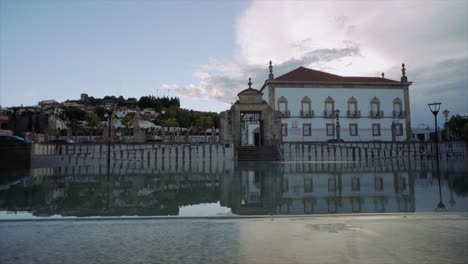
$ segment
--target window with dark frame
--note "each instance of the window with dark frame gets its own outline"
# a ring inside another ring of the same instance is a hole
[[[311,101],[306,95],[301,101],[301,116],[303,117],[307,117],[312,116],[311,109]]]
[[[280,112],[284,115],[288,115],[288,102],[286,98],[282,96],[278,99],[278,108],[279,112]]]
[[[380,100],[376,97],[375,97],[371,99],[370,104],[371,108],[370,115],[372,117],[381,117],[383,116],[380,109]]]
[[[288,135],[288,131],[287,124],[281,124],[282,134],[282,136],[286,136]]]
[[[336,192],[336,181],[334,177],[330,177],[328,180],[328,191],[331,192]]]
[[[326,126],[326,130],[327,136],[334,136],[334,124],[332,123],[327,123]]]
[[[348,100],[348,109],[347,116],[350,117],[358,117],[359,115],[358,113],[357,102],[356,98],[352,97]]]
[[[396,136],[403,136],[403,125],[401,124],[397,124],[395,125],[396,131]]]
[[[352,187],[352,191],[360,191],[360,178],[356,177],[352,177],[352,184],[351,182]]]
[[[350,136],[358,136],[358,124],[356,123],[351,123],[353,124],[349,124],[349,132]]]
[[[313,179],[311,178],[305,178],[304,181],[304,192],[313,192]]]
[[[400,98],[399,99],[398,97],[393,100],[393,117],[399,117],[403,116],[402,106],[402,102]]]
[[[378,123],[374,123],[376,124],[372,124],[372,135],[375,136],[379,136],[381,135],[380,124]]]
[[[307,124],[303,124],[303,136],[311,136],[311,124],[309,123]]]
[[[327,117],[334,117],[335,115],[335,102],[333,98],[329,96],[325,100],[325,105],[324,116]]]
[[[375,192],[382,192],[383,190],[383,178],[381,177],[375,177]]]

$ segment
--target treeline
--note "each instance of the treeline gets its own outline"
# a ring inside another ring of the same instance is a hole
[[[218,114],[213,112],[204,112],[196,111],[180,108],[180,100],[176,97],[157,97],[150,95],[142,96],[138,101],[135,97],[126,99],[122,96],[117,97],[113,96],[106,96],[103,98],[88,97],[85,103],[95,107],[94,113],[88,113],[81,109],[76,107],[64,107],[60,117],[75,123],[78,121],[86,121],[91,126],[100,126],[96,124],[106,119],[106,110],[104,106],[107,104],[114,104],[119,107],[126,107],[129,109],[136,109],[137,107],[141,109],[152,109],[159,114],[154,120],[148,120],[158,125],[172,127],[179,127],[192,128],[196,130],[201,129],[205,129],[214,127],[219,129],[220,118]],[[123,117],[131,120],[132,117]]]
[[[173,106],[166,109],[165,113],[158,116],[157,120],[153,121],[158,125],[162,125],[172,127],[181,127],[199,129],[205,129],[214,127],[219,128],[220,123],[220,119],[219,114],[212,112],[202,112],[185,109]]]
[[[162,109],[171,107],[172,106],[180,107],[180,102],[179,98],[175,97],[156,97],[152,95],[143,96],[138,100],[132,97],[126,99],[122,96],[117,97],[115,96],[105,96],[104,98],[100,98],[88,97],[85,103],[92,106],[101,106],[105,104],[114,104],[120,107],[126,107],[130,109],[134,109],[138,107],[142,109],[145,108],[152,108],[159,113]]]

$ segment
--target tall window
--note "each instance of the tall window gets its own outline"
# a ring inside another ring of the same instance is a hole
[[[289,192],[289,184],[288,179],[289,178],[285,177],[283,179],[283,193],[285,193]]]
[[[381,177],[375,177],[375,192],[382,192],[383,190],[383,178]]]
[[[396,131],[396,136],[403,136],[403,125],[401,124],[397,124],[395,125]]]
[[[352,97],[348,100],[348,111],[347,116],[350,117],[357,117],[358,115],[357,101],[356,98]]]
[[[398,97],[393,100],[393,117],[399,117],[403,116],[402,106],[402,102],[400,98],[399,99]]]
[[[349,125],[349,130],[350,136],[358,136],[358,124],[356,123],[352,123],[350,124]]]
[[[304,117],[308,117],[312,116],[311,105],[311,100],[306,95],[301,101],[301,116]]]
[[[325,107],[324,116],[327,117],[334,117],[335,107],[335,102],[333,98],[329,96],[329,97],[326,98],[325,103]]]
[[[352,191],[360,191],[360,179],[357,177],[352,177]]]
[[[336,179],[332,176],[330,176],[328,180],[328,191],[331,192],[336,192]]]
[[[334,123],[327,123],[326,126],[326,130],[327,136],[334,136]]]
[[[288,102],[286,98],[282,96],[278,99],[278,111],[282,113],[283,115],[288,116]]]
[[[371,107],[370,116],[373,117],[381,117],[383,114],[380,109],[380,100],[377,98],[375,97],[371,99],[370,103]]]
[[[372,135],[375,136],[380,136],[381,134],[380,128],[380,124],[379,123],[375,123],[373,124],[372,125]]]
[[[303,124],[303,136],[311,136],[311,124],[309,123],[307,124]]]
[[[281,124],[282,134],[282,136],[286,136],[288,135],[288,131],[287,124]]]
[[[304,192],[313,192],[313,179],[311,178],[305,178],[304,181]]]

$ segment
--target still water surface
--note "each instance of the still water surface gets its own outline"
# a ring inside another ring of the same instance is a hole
[[[182,167],[172,164],[149,166],[144,163],[113,160],[110,175],[103,160],[88,160],[81,158],[50,157],[46,160],[36,160],[33,169],[0,171],[0,220],[41,219],[88,217],[192,217],[258,215],[295,215],[310,214],[424,212],[434,212],[441,196],[447,211],[468,211],[468,172],[467,163],[463,161],[443,162],[441,166],[441,188],[440,193],[436,167],[432,162],[422,161],[395,160],[359,162],[321,162],[299,161],[290,162],[236,163],[229,161],[215,164],[203,163],[194,167]]]

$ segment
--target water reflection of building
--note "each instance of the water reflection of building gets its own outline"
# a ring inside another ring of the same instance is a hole
[[[230,181],[225,183],[230,184],[230,192],[223,195],[226,205],[232,208],[233,213],[240,214],[310,214],[333,213],[361,213],[384,212],[415,212],[414,183],[412,174],[407,172],[376,172],[364,171],[348,172],[310,171],[307,166],[304,170],[295,170],[291,172],[285,172],[285,165],[270,165],[260,169],[250,166],[241,165],[236,173]]]
[[[330,213],[361,213],[384,212],[412,212],[415,210],[414,205],[414,188],[412,184],[412,179],[409,173],[333,173],[321,172],[323,173],[307,173],[283,174],[283,198],[281,204],[277,206],[276,213],[285,214]]]

